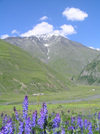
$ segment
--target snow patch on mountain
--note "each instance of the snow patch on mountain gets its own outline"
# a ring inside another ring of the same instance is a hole
[[[47,44],[44,44],[45,47],[49,47],[51,45]]]
[[[34,35],[38,38],[42,38],[43,40],[47,40],[53,36],[58,36],[56,37],[61,36],[60,34],[56,33],[47,33],[49,34],[44,34]]]
[[[49,57],[47,57],[49,61],[50,57],[49,54],[50,50],[51,49],[47,48],[47,55]]]
[[[48,61],[50,58],[51,57],[48,57]]]
[[[50,58],[49,54],[50,50],[49,48],[50,44],[44,44],[45,48],[46,46],[47,52],[47,58],[50,59]]]
[[[100,48],[88,47],[91,49],[95,50],[100,51]]]

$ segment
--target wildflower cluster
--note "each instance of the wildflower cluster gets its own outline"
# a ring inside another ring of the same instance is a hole
[[[96,113],[89,118],[87,115],[87,119],[81,115],[75,116],[74,118],[71,114],[71,117],[66,117],[66,116],[62,114],[60,115],[59,113],[55,114],[55,113],[48,114],[48,112],[46,104],[44,103],[43,103],[39,116],[35,110],[31,116],[29,116],[28,111],[28,98],[29,97],[25,96],[23,104],[23,111],[20,115],[14,106],[14,116],[11,118],[10,116],[2,114],[1,115],[2,124],[0,124],[1,128],[0,129],[0,134],[100,134],[100,112],[98,113]]]

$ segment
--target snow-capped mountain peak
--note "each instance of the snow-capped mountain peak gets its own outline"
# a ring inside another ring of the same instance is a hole
[[[56,36],[57,37],[62,35],[55,33],[47,33],[49,34],[44,34],[34,35],[38,38],[43,38],[41,39],[46,40],[52,37],[52,36]]]

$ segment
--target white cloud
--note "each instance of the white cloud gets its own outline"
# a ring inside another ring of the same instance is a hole
[[[13,34],[19,34],[19,32],[15,29],[10,32]]]
[[[53,33],[57,35],[67,36],[68,35],[75,34],[76,32],[73,26],[71,25],[63,24],[65,25],[60,26],[60,30],[54,30]]]
[[[75,21],[82,21],[89,16],[88,15],[86,12],[85,12],[77,8],[67,8],[63,11],[62,15],[63,13],[63,17],[64,15],[68,20]]]
[[[77,33],[76,32],[73,26],[71,25],[67,25],[65,24],[60,27],[62,29],[61,32],[64,36],[69,35]]]
[[[44,16],[39,19],[42,21],[47,20],[49,18],[46,16]]]
[[[4,34],[3,36],[2,34],[0,38],[3,39],[8,38],[10,36],[8,34]]]
[[[43,23],[38,24],[34,27],[33,28],[33,29],[28,31],[28,32],[21,34],[22,37],[27,37],[35,35],[48,34],[49,33],[50,34],[61,35],[65,36],[73,34],[77,33],[76,32],[73,26],[72,25],[68,25],[64,24],[65,25],[60,26],[60,29],[54,29],[53,25],[50,24],[46,22],[41,22]]]
[[[28,32],[21,34],[22,37],[28,37],[34,35],[44,34],[53,32],[53,25],[47,23],[47,22],[43,22],[39,24],[38,24],[34,27],[33,28],[33,29],[28,31]]]

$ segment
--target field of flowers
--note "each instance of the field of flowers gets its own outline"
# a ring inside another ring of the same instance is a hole
[[[11,118],[9,115],[5,115],[4,113],[1,114],[0,121],[0,134],[100,134],[100,112],[88,115],[76,114],[77,115],[72,114],[66,115],[65,112],[61,111],[63,112],[61,114],[53,112],[54,113],[49,113],[48,108],[47,110],[47,106],[44,102],[43,104],[39,115],[37,111],[34,111],[32,115],[28,113],[28,96],[25,96],[23,104],[23,109],[22,113],[19,114],[15,107],[14,108],[14,114],[12,114]],[[70,113],[70,110],[66,112]]]

